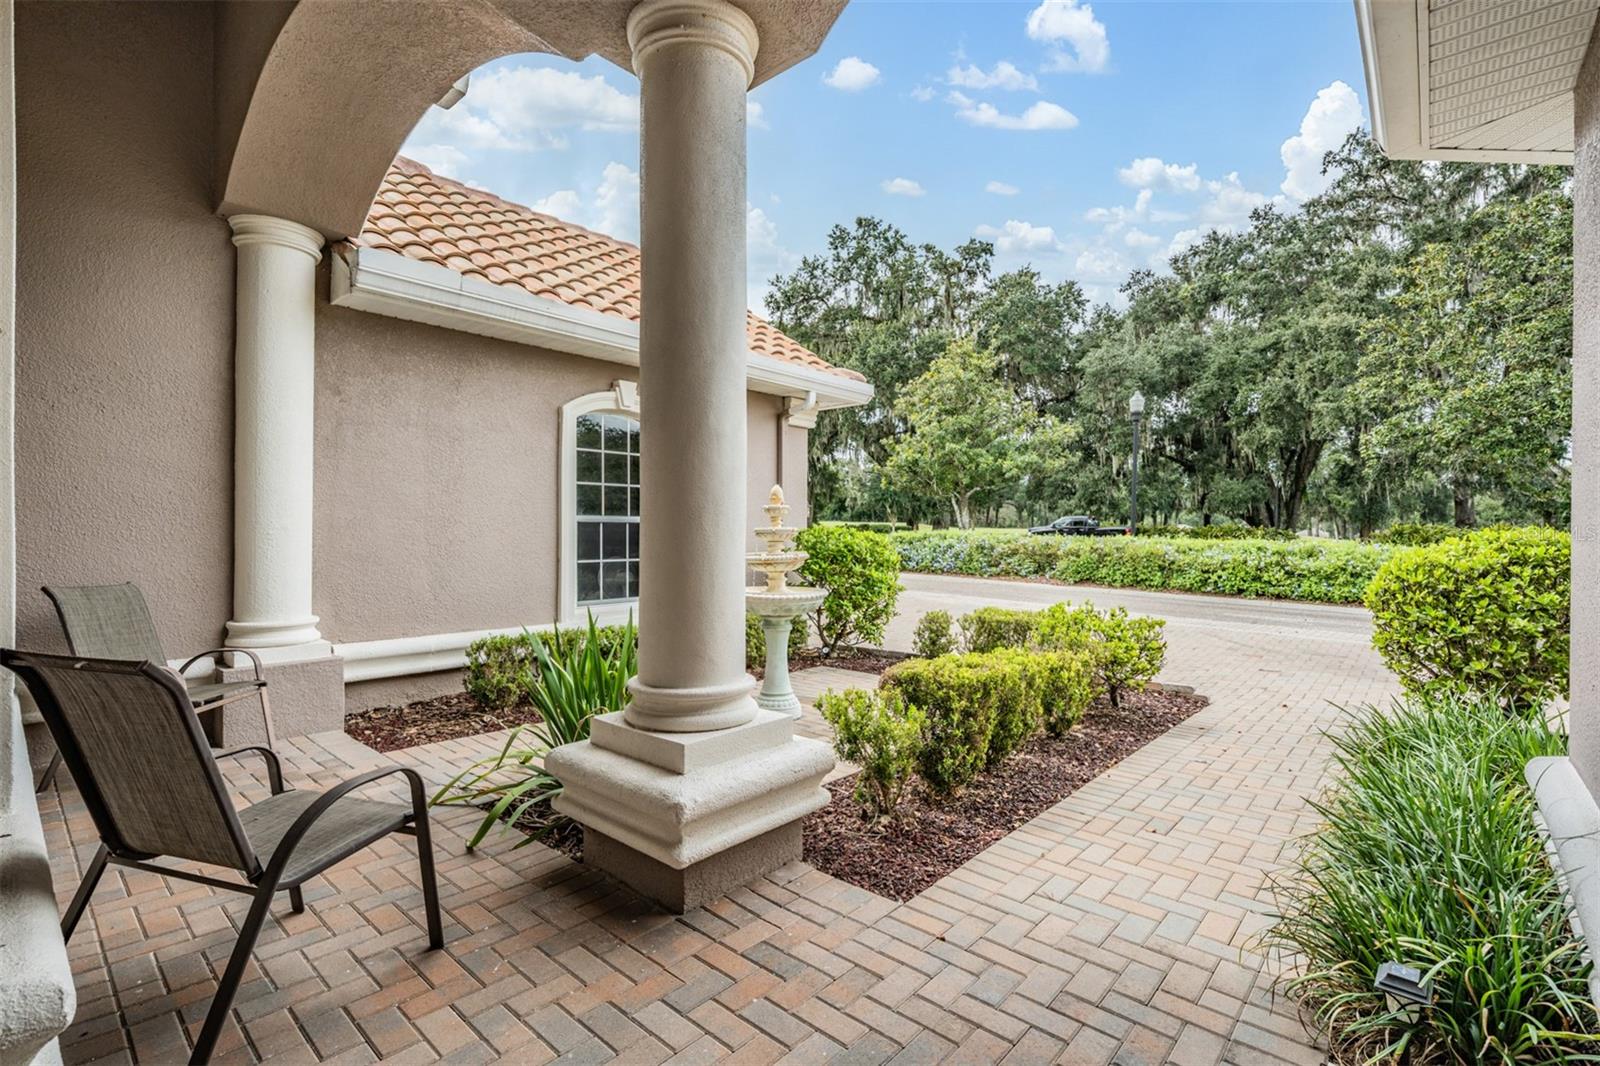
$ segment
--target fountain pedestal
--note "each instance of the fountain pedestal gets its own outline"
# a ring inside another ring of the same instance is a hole
[[[794,693],[789,679],[787,650],[789,634],[795,619],[816,608],[826,598],[827,590],[822,588],[789,588],[785,576],[803,564],[808,554],[791,548],[797,529],[783,525],[783,518],[789,509],[780,486],[775,485],[763,510],[768,514],[768,525],[754,531],[766,550],[748,555],[749,566],[766,576],[766,585],[748,588],[746,598],[747,608],[760,619],[766,646],[764,677],[755,701],[762,709],[784,713],[795,719],[801,718],[801,705]]]

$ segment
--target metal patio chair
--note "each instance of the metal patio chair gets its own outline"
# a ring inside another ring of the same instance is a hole
[[[70,939],[108,862],[254,897],[192,1052],[191,1064],[209,1061],[275,894],[287,890],[293,911],[304,911],[303,883],[392,832],[416,837],[430,949],[439,949],[443,943],[425,791],[420,776],[409,768],[393,767],[360,774],[322,793],[283,789],[280,761],[270,748],[250,745],[219,753],[209,747],[180,676],[162,664],[39,654],[3,649],[0,662],[26,683],[83,797],[101,842],[62,921],[63,938]],[[265,759],[271,796],[236,811],[228,796],[216,759],[249,752]],[[403,775],[410,787],[410,805],[352,797],[353,791],[392,774]],[[240,876],[231,880],[152,863],[162,857],[229,868]]]
[[[131,583],[83,586],[47,586],[41,589],[56,609],[71,655],[163,664],[168,661],[141,589]],[[268,748],[276,748],[275,734],[261,659],[248,649],[210,649],[190,658],[178,671],[181,676],[196,662],[208,656],[230,653],[246,656],[253,665],[255,678],[234,682],[184,682],[192,704],[202,714],[205,731],[214,746],[222,743],[222,707],[248,698],[259,698]],[[35,789],[41,793],[51,786],[61,763],[60,751],[54,753]]]

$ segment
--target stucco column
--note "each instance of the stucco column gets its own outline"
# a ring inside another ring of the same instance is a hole
[[[745,102],[758,40],[752,20],[725,0],[645,0],[629,15],[628,34],[642,90],[642,284],[640,387],[642,442],[640,667],[628,709],[595,717],[589,740],[556,748],[544,764],[564,785],[554,807],[585,826],[584,861],[677,911],[696,907],[802,855],[801,819],[829,801],[821,782],[834,763],[827,745],[795,735],[790,715],[756,706],[753,680],[744,669],[747,420],[745,306]]]
[[[642,300],[640,347],[642,458],[640,631],[645,633],[627,721],[638,728],[672,732],[706,732],[750,722],[757,709],[744,665],[745,499],[747,453],[745,219],[746,186],[745,95],[752,77],[758,36],[751,18],[725,0],[646,0],[628,18],[628,36],[641,86],[641,198]]]
[[[315,272],[324,242],[320,233],[297,222],[261,215],[242,214],[229,217],[238,258],[236,270],[234,594],[232,619],[227,624],[227,645],[254,650],[268,659],[301,659],[331,653],[312,612],[313,479],[315,378],[314,351]]]

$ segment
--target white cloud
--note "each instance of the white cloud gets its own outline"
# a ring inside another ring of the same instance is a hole
[[[747,204],[747,306],[760,312],[763,308],[766,294],[769,290],[769,278],[791,270],[799,263],[799,256],[781,243],[775,222],[760,208]]]
[[[952,66],[947,74],[948,84],[976,90],[995,89],[1013,91],[1038,91],[1039,87],[1036,77],[1021,70],[1008,61],[1001,60],[988,72],[973,64]]]
[[[918,102],[926,103],[933,100],[937,94],[933,88],[928,86],[917,86],[911,90],[910,96]]]
[[[575,221],[579,219],[583,210],[582,199],[576,190],[562,188],[534,202],[531,206],[533,210],[554,216],[567,221]]]
[[[756,129],[766,129],[770,128],[764,116],[764,107],[761,103],[747,98],[746,103],[746,119],[748,127]]]
[[[891,195],[911,197],[922,197],[925,193],[924,188],[916,181],[902,177],[896,177],[891,179],[886,179],[880,183],[881,190]]]
[[[1119,280],[1129,271],[1129,264],[1114,248],[1096,247],[1083,250],[1075,260],[1074,269],[1077,274],[1096,280]]]
[[[863,90],[881,81],[881,72],[877,67],[856,56],[842,58],[823,79],[824,84],[843,91],[854,92]]]
[[[1254,210],[1270,203],[1280,204],[1284,201],[1282,196],[1269,197],[1265,194],[1248,189],[1243,186],[1236,171],[1230,172],[1223,179],[1205,182],[1209,197],[1199,209],[1199,220],[1221,225],[1233,226],[1245,224]]]
[[[595,227],[602,232],[626,241],[637,242],[639,229],[639,211],[640,179],[638,173],[622,163],[613,161],[605,166],[595,196],[592,215]]]
[[[1062,246],[1052,227],[1035,225],[1028,222],[1014,219],[1005,221],[1004,226],[979,225],[974,231],[976,236],[994,243],[997,253],[1002,256],[1061,251]]]
[[[990,180],[985,186],[985,191],[992,194],[1003,196],[1015,196],[1021,191],[1017,186],[997,180]]]
[[[1157,265],[1162,265],[1168,259],[1179,254],[1200,241],[1211,230],[1199,228],[1189,228],[1180,231],[1173,236],[1165,250],[1152,256],[1152,262]],[[1231,227],[1218,227],[1224,232],[1231,232]]]
[[[1155,246],[1161,242],[1161,238],[1154,234],[1149,233],[1137,228],[1131,228],[1123,236],[1124,243],[1133,248],[1147,248]]]
[[[1109,64],[1110,50],[1105,26],[1094,17],[1091,6],[1071,0],[1043,0],[1027,17],[1026,29],[1029,38],[1051,46],[1046,70],[1091,73],[1103,72]]]
[[[997,129],[1018,130],[1067,130],[1079,125],[1076,116],[1057,104],[1047,101],[1037,101],[1020,114],[1014,115],[1001,112],[989,103],[975,101],[958,92],[952,91],[946,99],[956,107],[957,116],[972,125]]]
[[[481,76],[475,75],[468,95],[457,108],[467,105],[471,113],[481,114],[512,135],[570,128],[586,130],[631,131],[638,127],[639,98],[614,88],[600,75],[585,76],[577,72],[541,67],[519,67],[497,68]]]
[[[465,182],[464,169],[469,163],[470,159],[466,152],[451,144],[408,145],[403,153],[432,170],[435,174]]]
[[[1318,92],[1302,120],[1298,134],[1284,141],[1281,147],[1281,156],[1287,174],[1281,185],[1282,191],[1296,200],[1304,201],[1326,190],[1334,176],[1321,174],[1323,156],[1340,145],[1348,134],[1361,125],[1363,116],[1360,102],[1354,90],[1342,81],[1336,81]]]
[[[1197,165],[1192,163],[1186,166],[1168,163],[1157,157],[1144,157],[1133,160],[1127,167],[1118,169],[1118,178],[1123,184],[1140,189],[1162,189],[1180,191],[1194,191],[1199,189],[1201,183]]]
[[[429,152],[434,159],[458,171],[468,156],[451,154],[484,149],[511,150],[566,149],[570,130],[626,132],[637,130],[639,99],[608,84],[602,75],[585,76],[575,72],[542,67],[518,66],[496,69],[474,77],[469,94],[449,110],[431,106],[408,137],[401,153],[417,159]]]

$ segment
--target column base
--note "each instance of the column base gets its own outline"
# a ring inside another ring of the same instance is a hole
[[[323,654],[292,661],[265,660],[263,668],[277,739],[343,729],[345,712],[343,659],[331,654]],[[265,742],[266,737],[259,702],[248,698],[223,708],[223,742],[228,745]],[[239,656],[240,666],[221,665],[217,671],[217,680],[223,682],[245,681],[255,677],[249,661]]]
[[[589,741],[557,748],[546,759],[546,767],[563,782],[564,790],[553,806],[585,827],[585,860],[672,909],[691,907],[797,858],[800,819],[830,801],[820,782],[835,762],[827,745],[794,736],[792,719],[780,713],[759,710],[751,722],[730,729],[690,734],[646,731],[630,727],[619,712],[596,718]]]
[[[584,829],[583,862],[622,882],[671,911],[679,914],[705,905],[802,856],[802,821],[795,820],[682,869],[664,863],[596,830]]]

